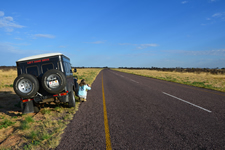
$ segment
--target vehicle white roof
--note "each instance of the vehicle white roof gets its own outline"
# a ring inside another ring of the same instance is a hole
[[[48,53],[44,54],[41,54],[27,57],[23,58],[18,60],[17,62],[30,60],[35,59],[47,57],[59,55],[64,55],[61,53]]]

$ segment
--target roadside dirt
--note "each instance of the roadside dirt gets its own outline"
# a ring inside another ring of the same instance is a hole
[[[74,113],[71,112],[73,109],[66,108],[63,103],[60,107],[53,102],[47,104],[37,113],[30,113],[22,116],[20,105],[20,99],[15,93],[12,88],[5,88],[0,90],[0,150],[9,148],[12,149],[26,149],[26,148],[30,149],[29,145],[35,146],[35,143],[31,140],[29,136],[33,130],[35,133],[35,130],[39,131],[42,129],[39,129],[40,124],[45,124],[45,131],[48,132],[55,131],[55,127],[61,128],[57,130],[60,131],[50,134],[52,138],[58,141],[53,140],[49,141],[53,143],[53,142],[57,143],[60,139],[60,135],[63,131],[65,127],[66,122],[69,122]],[[33,120],[33,125],[29,129],[21,130],[21,124],[28,116],[32,116]],[[48,147],[56,147],[51,145],[46,144],[46,140],[41,140],[42,147],[38,147],[41,149],[45,149]],[[7,121],[13,123],[3,128],[4,123],[2,123]],[[65,122],[59,127],[59,124],[54,125],[54,122],[59,122]],[[78,111],[79,104],[76,104],[76,108]],[[61,109],[64,108],[66,109]]]
[[[6,119],[16,123],[12,126],[9,126],[5,128],[3,126],[2,130],[0,127],[0,150],[2,147],[7,148],[14,147],[15,149],[23,144],[24,140],[23,139],[23,135],[22,135],[18,132],[18,128],[20,124],[19,122],[23,120],[22,114],[20,106],[20,99],[16,94],[13,89],[14,88],[2,88],[4,89],[0,89],[0,122],[6,120]],[[40,113],[30,113],[27,115],[35,117],[35,120],[38,121],[43,119],[43,115],[39,112]]]
[[[20,100],[18,96],[15,93],[12,88],[2,88],[4,89],[0,89],[0,121],[2,121],[5,119],[6,119],[17,116],[21,116],[20,104]],[[6,127],[8,128],[4,128],[0,129],[0,147],[10,147],[16,145],[21,139],[18,135],[14,136],[11,134],[16,131],[15,130],[14,127],[10,126]]]

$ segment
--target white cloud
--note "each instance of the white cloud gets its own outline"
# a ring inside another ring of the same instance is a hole
[[[20,38],[13,38],[17,40],[23,40]]]
[[[159,45],[156,44],[139,44],[141,45],[136,48],[139,49],[143,49],[149,47],[155,47]]]
[[[133,57],[146,56],[152,56],[156,54],[150,53],[138,53],[136,54],[128,54],[120,55],[120,56]]]
[[[21,46],[23,47],[28,45],[30,44],[24,43],[19,43],[19,44],[7,42],[0,42],[0,52],[9,53],[16,54],[20,54],[27,55],[27,54],[31,55],[35,54],[46,53],[50,51],[39,50],[35,50],[31,49],[25,50],[19,47]]]
[[[0,11],[0,16],[4,16],[4,12],[2,11]]]
[[[0,51],[5,52],[7,52],[17,54],[24,54],[31,53],[31,51],[27,50],[23,50],[15,46],[22,46],[20,45],[24,46],[29,44],[25,44],[23,43],[17,44],[6,42],[3,43],[0,43]]]
[[[59,48],[66,48],[68,46],[64,46],[63,45],[59,46]]]
[[[11,21],[13,21],[13,17],[4,17],[4,20]]]
[[[126,43],[119,43],[119,45],[134,45],[136,44]]]
[[[188,2],[189,1],[183,1],[180,3],[184,4]]]
[[[23,28],[24,26],[17,24],[13,21],[13,17],[10,16],[6,17],[2,17],[4,16],[4,12],[0,11],[0,28],[4,28],[6,32],[11,32],[15,29],[13,28]]]
[[[98,41],[94,42],[91,43],[95,44],[100,44],[105,42],[103,41]]]
[[[156,44],[138,44],[124,43],[119,43],[119,45],[127,45],[138,46],[135,48],[140,49],[144,49],[150,47],[155,47],[160,45]]]
[[[212,24],[214,20],[214,22],[219,19],[224,20],[225,18],[225,12],[219,12],[218,13],[214,13],[214,14],[210,16],[212,17],[207,17],[206,20],[208,21],[212,21]]]
[[[46,34],[36,34],[33,36],[37,37],[50,38],[55,38],[55,36],[54,35]]]
[[[211,16],[213,17],[218,17],[222,16],[222,13],[216,13]]]

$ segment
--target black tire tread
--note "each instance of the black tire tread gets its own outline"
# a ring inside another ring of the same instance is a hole
[[[66,78],[64,74],[60,71],[55,69],[50,69],[52,70],[49,70],[43,75],[41,83],[42,83],[42,87],[49,93],[53,94],[57,94],[61,92],[65,88],[66,84]],[[52,74],[57,74],[60,78],[61,82],[59,87],[57,88],[51,88],[47,86],[46,82],[46,78],[50,75]]]
[[[39,88],[39,84],[38,79],[34,76],[30,74],[22,74],[20,75],[14,80],[13,87],[16,94],[22,98],[31,98],[38,92]],[[28,93],[24,93],[19,90],[18,88],[18,84],[20,80],[24,79],[24,78],[28,79],[32,82],[33,86],[33,90],[32,91]]]

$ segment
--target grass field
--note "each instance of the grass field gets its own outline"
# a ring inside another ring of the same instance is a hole
[[[225,75],[214,75],[207,73],[188,73],[174,72],[170,72],[151,70],[142,70],[136,69],[138,70],[132,69],[112,69],[119,71],[134,74],[157,79],[169,81],[193,86],[205,88],[219,91],[224,92],[225,92]]]
[[[41,108],[40,112],[36,114],[32,113],[24,115],[21,114],[20,107],[20,101],[18,96],[14,93],[12,85],[14,80],[17,75],[16,71],[12,70],[6,71],[0,71],[1,84],[0,91],[0,97],[1,101],[0,106],[0,149],[49,149],[57,147],[60,141],[61,137],[60,137],[67,125],[72,119],[74,115],[78,109],[80,104],[77,96],[76,99],[76,108],[68,108],[67,105],[69,104],[61,104],[57,105],[53,103],[45,104],[45,107]],[[72,74],[78,77],[78,82],[82,79],[84,79],[91,85],[101,70],[102,69],[90,69],[87,68],[83,69],[77,69],[77,72]]]
[[[17,76],[17,72],[16,70],[12,70],[6,71],[0,70],[0,90],[3,88],[7,87],[11,87],[13,86],[13,82],[14,80]]]

